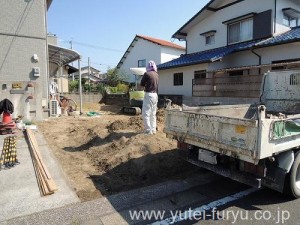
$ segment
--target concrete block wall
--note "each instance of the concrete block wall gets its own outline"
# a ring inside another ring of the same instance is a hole
[[[99,103],[102,99],[102,95],[99,93],[96,94],[92,93],[84,93],[83,92],[82,97],[83,104],[88,103]],[[79,107],[80,102],[80,98],[79,94],[63,94],[63,96],[64,96],[75,101]]]

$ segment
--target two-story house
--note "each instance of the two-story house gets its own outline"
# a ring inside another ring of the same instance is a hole
[[[48,104],[49,100],[49,85],[51,77],[54,78],[66,73],[64,71],[64,66],[71,62],[80,58],[79,54],[71,50],[58,47],[53,39],[47,37],[47,12],[53,0],[41,0],[37,1],[31,0],[22,1],[16,0],[9,1],[1,1],[0,46],[0,100],[7,98],[13,103],[15,109],[12,117],[23,116],[29,120],[40,120],[49,116]]]
[[[300,53],[300,5],[300,1],[294,0],[211,0],[173,35],[173,38],[177,38],[186,42],[187,53],[176,59],[159,65],[160,82],[159,87],[159,94],[164,95],[174,94],[183,96],[183,102],[187,104],[198,104],[218,101],[224,103],[254,102],[258,100],[262,74],[271,69],[280,69],[292,67],[299,67]]]
[[[136,35],[126,51],[118,63],[116,68],[128,77],[128,82],[133,83],[137,82],[138,77],[129,69],[131,68],[142,67],[146,67],[146,63],[150,60],[155,60],[156,64],[160,64],[174,59],[179,57],[180,55],[185,53],[185,48],[181,46],[168,41],[163,40],[156,38],[140,35]]]

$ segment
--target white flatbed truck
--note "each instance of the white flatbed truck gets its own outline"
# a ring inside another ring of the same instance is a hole
[[[260,100],[259,104],[239,105],[218,105],[212,106],[182,107],[182,109],[166,109],[165,116],[165,126],[164,131],[168,137],[176,139],[178,143],[178,147],[189,162],[235,180],[258,188],[267,187],[282,192],[287,192],[296,198],[300,198],[300,82],[300,71],[294,70],[267,72],[263,77]]]

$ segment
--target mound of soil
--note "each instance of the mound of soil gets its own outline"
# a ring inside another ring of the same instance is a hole
[[[143,130],[143,122],[141,116],[127,116],[102,112],[100,117],[61,117],[42,122],[38,124],[39,130],[43,133],[51,148],[60,162],[64,171],[70,179],[78,195],[82,201],[91,200],[98,197],[128,190],[160,182],[169,179],[185,175],[195,168],[180,158],[176,149],[176,141],[167,138],[162,131],[163,127],[163,121],[164,111],[160,110],[157,117],[159,131],[154,135],[145,135],[140,132]]]

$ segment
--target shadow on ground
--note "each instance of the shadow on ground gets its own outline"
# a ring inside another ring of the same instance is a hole
[[[172,150],[166,151],[161,153],[151,154],[150,153],[142,157],[132,159],[113,168],[108,170],[107,172],[101,175],[96,175],[90,176],[96,188],[104,195],[109,195],[138,188],[141,187],[158,183],[168,180],[173,179],[181,179],[188,176],[188,174],[193,173],[200,169],[186,162],[179,156],[179,152],[176,148]]]
[[[66,151],[70,152],[83,151],[87,150],[92,147],[100,147],[107,144],[119,139],[123,137],[128,138],[130,138],[138,134],[135,132],[117,133],[119,132],[111,132],[111,133],[103,138],[97,135],[98,136],[95,136],[90,140],[86,143],[83,144],[79,146],[73,147],[64,147],[63,150]]]

